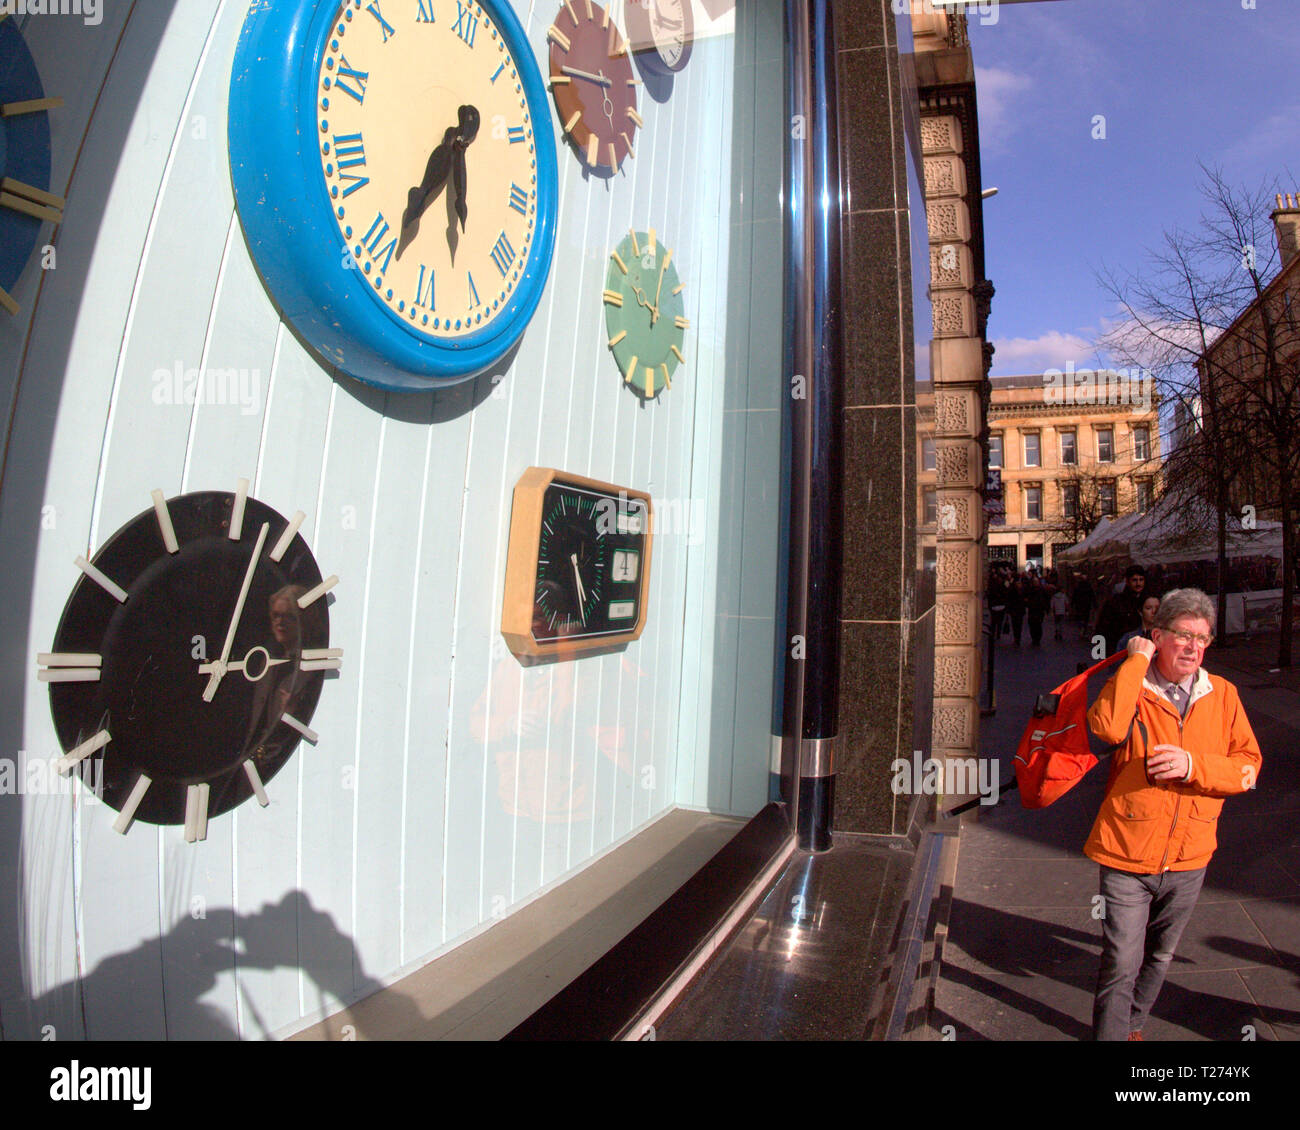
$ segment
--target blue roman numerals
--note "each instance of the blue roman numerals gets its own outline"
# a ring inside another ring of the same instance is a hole
[[[452,29],[467,45],[472,48],[477,24],[478,17],[466,6],[459,0],[457,0],[457,17]]]
[[[528,200],[528,195],[526,191],[516,184],[512,182],[509,195],[509,207],[516,211],[521,215],[526,216]]]
[[[412,301],[413,305],[420,306],[430,310],[435,310],[434,271],[431,267],[427,269],[427,288],[425,283],[426,275],[426,266],[422,263],[420,267],[415,296]]]
[[[395,29],[384,18],[380,10],[379,4],[379,0],[376,0],[368,5],[367,10],[379,22],[383,36],[383,42],[386,43],[389,37],[396,34]]]
[[[509,143],[513,144],[525,142],[525,129],[523,125],[508,127],[507,131]]]
[[[362,133],[334,136],[334,150],[340,181],[351,182],[341,193],[344,199],[370,182],[365,174],[345,171],[356,168],[364,167],[366,163]]]
[[[416,21],[430,24],[436,23],[433,12],[432,7],[433,0],[419,0],[419,6]]]
[[[345,56],[341,56],[337,76],[334,84],[336,89],[342,90],[360,103],[363,103],[369,72],[360,72],[352,68]],[[346,79],[355,84],[350,86]]]
[[[476,306],[481,304],[477,290],[472,277],[472,273],[467,272],[468,286],[471,297],[470,307]]]
[[[502,276],[506,276],[517,255],[503,231],[499,237],[491,253],[492,258]]]
[[[377,261],[381,259],[380,270],[386,272],[390,261],[397,244],[397,238],[392,239],[384,246],[383,241],[390,229],[381,212],[377,214],[375,220],[363,238],[363,242],[369,252]]]

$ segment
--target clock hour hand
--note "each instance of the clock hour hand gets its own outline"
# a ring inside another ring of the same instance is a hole
[[[226,671],[234,638],[258,562],[268,534],[269,523],[263,523],[250,560],[229,626],[220,658],[213,664],[208,683],[203,693],[203,700],[211,703],[219,684]]]
[[[454,176],[453,191],[460,190],[456,203],[456,210],[463,228],[467,212],[464,200],[464,149],[475,139],[479,126],[480,118],[478,110],[472,105],[462,105],[458,111],[458,125],[446,128],[440,143],[430,154],[422,182],[409,190],[407,206],[402,216],[401,233],[396,255],[399,259],[406,248],[418,233],[420,220],[426,210],[440,195],[449,178]],[[455,173],[458,156],[460,171]]]

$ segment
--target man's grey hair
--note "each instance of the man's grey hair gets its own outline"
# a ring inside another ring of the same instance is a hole
[[[1169,630],[1178,619],[1188,617],[1203,619],[1209,624],[1211,634],[1215,631],[1216,611],[1214,603],[1202,590],[1195,588],[1173,589],[1164,595],[1157,611],[1153,626],[1162,630]]]

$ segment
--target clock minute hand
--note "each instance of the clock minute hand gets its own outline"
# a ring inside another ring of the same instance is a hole
[[[213,666],[208,683],[203,693],[203,700],[210,703],[226,670],[234,638],[251,585],[254,573],[269,531],[269,523],[263,523],[255,547],[245,574],[234,612],[230,623],[221,655]]]
[[[576,553],[570,555],[570,559],[573,567],[579,600],[579,610],[584,628],[586,626],[585,607],[586,598],[584,588],[582,584],[580,571],[578,565]]]

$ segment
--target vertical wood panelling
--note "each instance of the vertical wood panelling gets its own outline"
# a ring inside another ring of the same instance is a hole
[[[3,505],[21,524],[26,509],[27,529],[4,544],[21,561],[41,504],[53,507],[54,528],[40,531],[32,583],[32,635],[22,665],[30,665],[33,652],[47,648],[63,604],[75,578],[71,558],[98,545],[89,537],[105,417],[145,237],[175,136],[176,111],[170,117],[173,129],[139,129],[136,99],[179,108],[183,104],[211,23],[211,6],[187,5],[191,18],[172,21],[160,40],[156,29],[134,20],[128,28],[88,132],[59,239],[60,265],[45,281],[19,399]],[[80,832],[78,915],[84,926],[79,963],[89,976],[84,986],[88,1035],[105,1034],[130,1024],[141,1037],[166,1034],[159,970],[159,848],[155,830],[145,827],[126,843],[109,829],[103,806],[88,806]],[[26,698],[27,748],[57,752],[45,687],[31,679]],[[53,417],[51,401],[58,402],[57,426],[50,438],[38,423]],[[59,797],[33,798],[30,806],[61,802]],[[120,913],[127,904],[144,910],[143,917]],[[31,984],[34,995],[51,990],[50,984]],[[35,938],[29,944],[35,953],[50,943]],[[45,823],[35,815],[24,822],[33,829]],[[38,907],[46,895],[39,891],[27,904]],[[112,238],[101,240],[102,228],[112,229]],[[58,945],[73,941],[66,933]]]
[[[310,899],[315,895],[300,882],[304,793],[314,796],[322,774],[330,771],[318,748],[303,741],[290,762],[267,785],[269,808],[247,805],[235,812],[235,886],[233,902],[244,944],[236,960],[237,1006],[242,1036],[265,1037],[300,1019],[298,942],[300,917],[313,918]],[[317,501],[321,492],[322,461],[330,419],[332,377],[281,324],[265,391],[266,400],[253,494],[288,518],[300,509],[307,515],[300,532],[326,575],[337,571],[337,563],[319,546]],[[335,698],[359,656],[345,652],[343,678],[326,687],[318,717],[322,717],[326,699]],[[344,577],[338,591],[340,601],[351,594],[356,578]],[[318,727],[319,732],[335,740],[338,731]],[[332,616],[331,642],[341,638]],[[259,287],[258,292],[270,313],[271,304]]]

